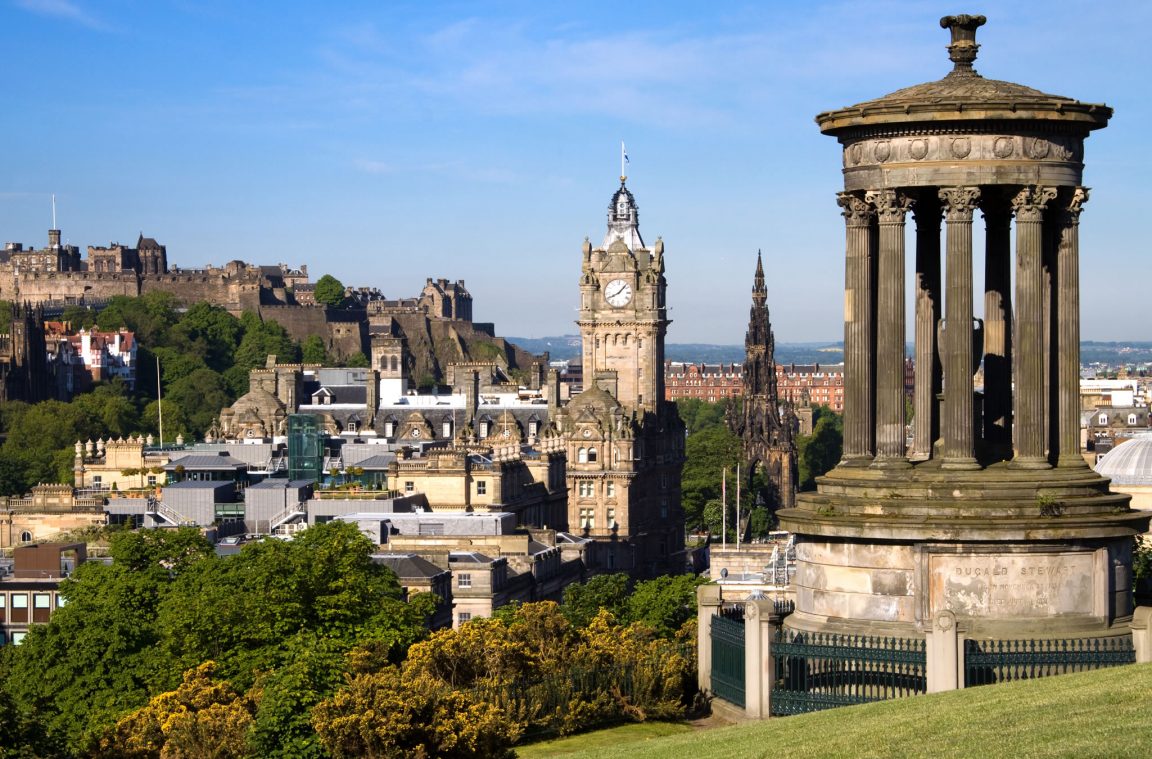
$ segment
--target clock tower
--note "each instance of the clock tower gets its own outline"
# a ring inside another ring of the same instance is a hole
[[[586,387],[595,384],[610,392],[622,405],[654,414],[664,396],[664,340],[668,325],[662,239],[657,239],[651,251],[646,247],[639,231],[638,210],[633,196],[623,179],[608,208],[608,229],[602,245],[594,249],[587,239],[583,247],[579,327],[581,335],[583,367]]]
[[[608,232],[599,248],[586,239],[583,244],[578,325],[581,333],[584,389],[556,414],[556,428],[566,441],[569,530],[600,542],[601,567],[610,571],[627,571],[642,577],[684,570],[684,519],[680,502],[680,481],[684,455],[684,426],[673,403],[664,400],[664,342],[668,325],[662,240],[647,248],[639,232],[637,205],[623,178],[608,207]]]

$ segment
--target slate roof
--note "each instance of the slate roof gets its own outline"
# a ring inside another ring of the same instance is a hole
[[[173,470],[178,465],[183,466],[185,470],[233,470],[237,468],[246,467],[246,463],[227,454],[215,455],[194,454],[171,460],[164,467],[165,471]]]
[[[429,579],[445,573],[448,571],[437,566],[431,562],[415,554],[373,554],[371,558],[374,563],[386,565],[402,580],[409,579]]]

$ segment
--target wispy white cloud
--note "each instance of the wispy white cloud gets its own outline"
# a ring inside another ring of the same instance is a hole
[[[111,28],[100,19],[70,0],[15,0],[15,5],[24,10],[40,15],[60,19],[81,25],[96,30],[107,31]]]

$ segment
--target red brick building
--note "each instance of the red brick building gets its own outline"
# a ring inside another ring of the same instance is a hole
[[[665,392],[666,400],[674,401],[686,398],[695,398],[711,402],[721,401],[730,397],[740,397],[743,393],[742,365],[738,363],[722,364],[699,364],[675,362],[665,362]]]
[[[684,398],[695,398],[711,402],[718,402],[730,397],[740,397],[743,393],[742,365],[737,363],[727,364],[701,364],[666,362],[665,369],[666,399],[673,401]],[[776,364],[778,397],[782,400],[791,400],[799,405],[804,390],[807,389],[811,405],[827,405],[837,412],[842,412],[844,399],[843,365],[799,364]]]

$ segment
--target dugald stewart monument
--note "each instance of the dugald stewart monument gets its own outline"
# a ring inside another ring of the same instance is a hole
[[[1108,124],[1112,109],[981,76],[974,68],[983,16],[956,15],[939,22],[952,34],[948,52],[954,68],[943,78],[817,116],[818,127],[842,146],[844,189],[837,196],[846,227],[845,328],[846,387],[843,460],[780,516],[782,527],[797,534],[796,612],[783,623],[790,629],[915,637],[954,625],[976,640],[1127,636],[1132,614],[1132,538],[1148,528],[1149,516],[1129,509],[1129,496],[1114,493],[1081,457],[1079,437],[1079,222],[1090,192],[1082,184],[1085,140]],[[909,317],[914,327],[916,374],[909,421],[904,381],[905,337]],[[905,315],[905,260],[914,257],[914,313]],[[983,265],[982,319],[977,313],[973,281],[976,265]],[[905,233],[914,222],[914,250],[906,251]],[[973,376],[983,366],[983,389],[976,387]]]

